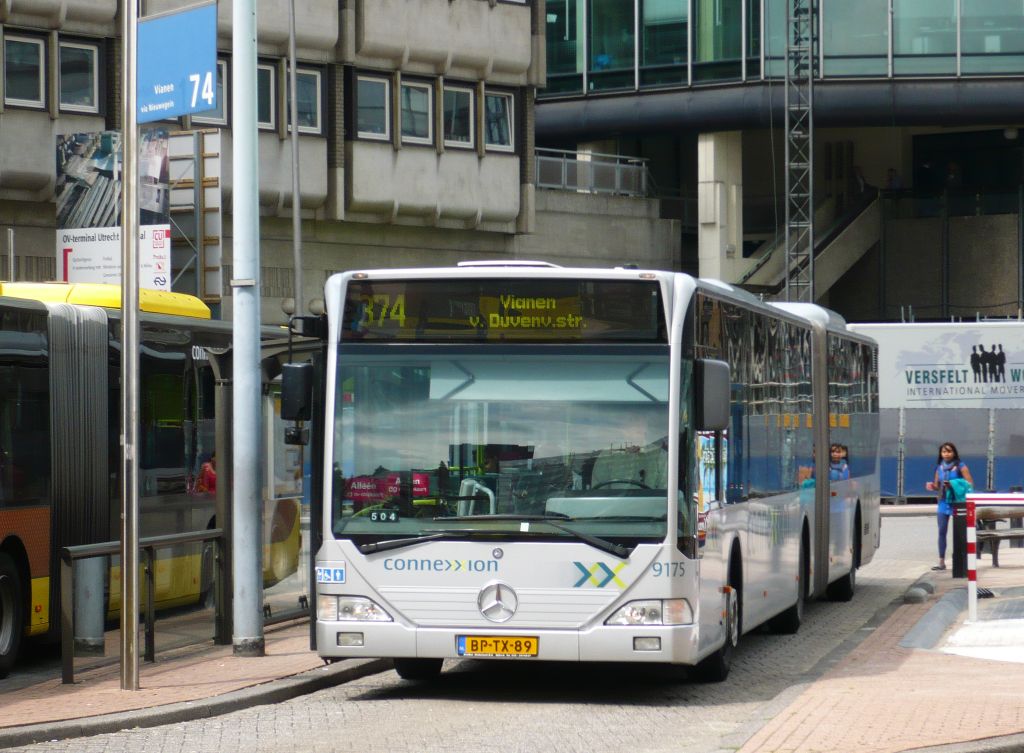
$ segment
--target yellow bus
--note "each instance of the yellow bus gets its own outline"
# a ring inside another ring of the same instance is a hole
[[[0,678],[12,669],[24,637],[55,637],[60,624],[58,560],[61,547],[115,540],[120,537],[120,287],[109,284],[1,283],[0,288]],[[211,320],[209,307],[193,296],[140,289],[140,536],[147,537],[216,527],[217,493],[208,476],[200,483],[202,465],[215,465],[215,454],[229,459],[230,415],[217,416],[214,396],[230,377],[231,323]],[[301,460],[298,449],[268,442],[264,502],[264,581],[269,586],[296,573],[300,540]],[[155,572],[154,597],[159,608],[203,600],[212,584],[212,563],[198,544],[160,551]],[[115,616],[120,606],[120,569],[115,559],[105,571],[105,615]],[[273,420],[274,393],[268,389],[265,404]],[[273,377],[274,363],[265,363],[264,373]]]

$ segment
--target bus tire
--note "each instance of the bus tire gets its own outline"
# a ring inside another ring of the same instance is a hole
[[[15,664],[20,646],[24,625],[24,601],[21,575],[10,556],[0,551],[0,678],[6,677]]]
[[[442,658],[396,658],[393,660],[395,670],[400,677],[405,680],[426,681],[433,680],[440,674],[443,662]]]
[[[807,586],[809,582],[809,571],[808,544],[806,536],[802,536],[801,541],[798,570],[798,580],[797,599],[796,603],[772,619],[768,626],[773,632],[781,634],[793,634],[797,633],[802,623],[805,603]]]
[[[722,646],[709,656],[696,665],[696,677],[702,682],[722,682],[727,678],[731,667],[731,661],[742,631],[741,599],[742,593],[737,561],[733,559],[730,563],[725,614],[725,640]]]
[[[852,546],[852,556],[851,567],[848,573],[827,587],[826,595],[829,600],[841,602],[850,602],[854,596],[856,585],[856,573],[860,560],[860,517],[858,512],[855,522]]]

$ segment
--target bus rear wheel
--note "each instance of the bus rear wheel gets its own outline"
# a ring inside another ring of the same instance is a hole
[[[0,678],[6,677],[13,667],[18,655],[24,623],[24,605],[20,574],[13,561],[6,553],[0,553]]]
[[[859,537],[860,525],[859,513],[855,520],[853,539],[851,550],[853,555],[849,572],[838,580],[827,586],[826,595],[831,601],[846,602],[851,601],[854,595],[856,587],[856,571],[860,562],[860,541]]]
[[[442,658],[394,658],[394,669],[402,679],[409,680],[426,681],[434,679],[440,674],[443,662]]]
[[[809,573],[807,548],[806,539],[801,544],[799,557],[797,599],[795,603],[770,621],[769,626],[772,631],[781,634],[793,634],[797,633],[802,623],[806,598],[806,591],[809,580]]]

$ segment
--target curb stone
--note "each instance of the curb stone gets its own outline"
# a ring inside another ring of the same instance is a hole
[[[0,730],[0,749],[45,742],[117,732],[127,729],[152,727],[211,717],[255,706],[276,703],[389,670],[393,667],[391,659],[369,659],[352,662],[341,662],[206,699],[182,702],[105,715],[29,725]]]
[[[899,647],[908,648],[930,649],[935,647],[948,628],[959,616],[967,606],[967,589],[962,587],[948,591],[938,601],[911,629],[899,643]]]

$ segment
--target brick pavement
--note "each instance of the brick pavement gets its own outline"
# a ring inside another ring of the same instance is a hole
[[[925,603],[899,606],[854,650],[804,688],[783,694],[779,688],[805,674],[803,663],[785,663],[787,645],[807,659],[809,636],[746,636],[742,661],[728,682],[718,686],[652,686],[655,700],[648,713],[674,727],[691,714],[711,725],[705,730],[694,722],[685,724],[695,745],[723,734],[737,742],[726,747],[746,753],[812,753],[816,751],[889,751],[1024,732],[1024,710],[1017,699],[1024,697],[1024,677],[1019,665],[898,647],[901,639],[946,591],[964,586],[947,572],[935,576],[936,594]],[[231,647],[195,646],[159,656],[157,665],[142,664],[140,692],[120,692],[117,665],[81,672],[75,686],[62,686],[57,676],[0,696],[0,746],[23,743],[3,740],[28,725],[72,719],[109,719],[106,727],[60,735],[92,734],[136,726],[133,715],[186,706],[184,715],[166,721],[202,717],[273,700],[266,690],[331,672],[308,649],[308,625],[300,624],[267,630],[267,657],[256,659],[233,657]],[[1003,550],[1002,569],[991,569],[987,556],[980,566],[980,584],[995,589],[1024,586],[1024,550]],[[890,585],[873,587],[889,593],[882,605],[912,581],[915,562],[891,560],[867,566],[887,573]],[[357,683],[322,704],[334,714],[366,712],[366,683]],[[865,578],[866,591],[855,603],[820,606],[819,618],[844,622],[845,611],[863,612],[871,578]],[[245,688],[262,695],[233,705],[209,705],[212,700]],[[563,693],[554,693],[560,703],[523,704],[539,719],[547,706],[553,714],[565,715]],[[770,697],[763,714],[754,713],[744,734],[734,729],[736,713],[755,712]],[[955,688],[971,687],[972,701],[964,712],[954,696]],[[749,690],[750,671],[757,677],[776,677],[777,682]],[[637,698],[624,707],[631,724],[637,723]],[[581,706],[589,711],[600,701],[591,688]],[[357,704],[338,703],[348,691],[365,700]],[[634,740],[638,750],[655,750],[652,739]],[[401,690],[383,692],[393,705],[393,692],[404,698],[411,692],[403,685]],[[716,721],[715,706],[720,706],[733,722]],[[617,700],[605,714],[611,724],[622,701]],[[276,711],[255,712],[258,719],[275,718]],[[767,651],[768,670],[760,660],[761,651]],[[379,666],[366,666],[361,673],[379,671]],[[682,750],[681,740],[675,739],[671,749]],[[501,708],[507,705],[506,693],[501,692]],[[358,720],[345,717],[346,729]],[[831,632],[831,625],[821,624],[818,629]],[[382,720],[366,716],[377,727]],[[34,736],[23,741],[50,738]]]
[[[900,648],[900,640],[947,590],[966,586],[965,580],[953,580],[948,570],[934,576],[935,595],[923,604],[904,604],[834,668],[813,683],[741,747],[738,753],[822,753],[827,752],[893,753],[919,747],[970,741],[1024,732],[1024,675],[1018,663],[960,656],[933,650]],[[978,565],[979,585],[998,591],[1024,585],[1024,549],[1003,550],[1000,559],[1002,568],[992,568],[988,556]],[[947,637],[963,623],[963,615],[947,630]],[[1023,634],[1017,644],[1024,644]]]
[[[217,646],[210,643],[183,648],[160,655],[157,663],[140,663],[140,690],[132,692],[120,691],[120,665],[112,664],[76,673],[74,685],[62,685],[59,674],[0,696],[0,729],[128,711],[207,698],[266,683],[324,666],[318,656],[309,650],[308,623],[299,623],[268,629],[265,634],[266,657],[250,658],[234,656],[232,646]]]

